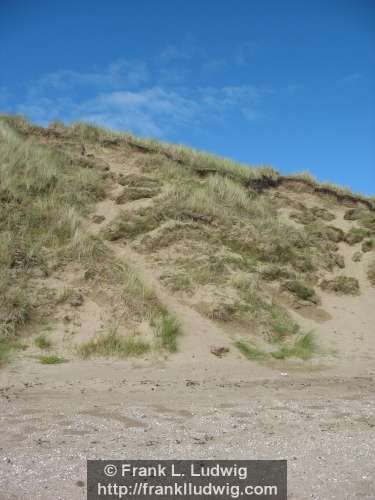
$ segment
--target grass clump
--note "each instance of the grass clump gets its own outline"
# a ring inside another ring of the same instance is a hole
[[[19,341],[15,339],[8,339],[2,338],[4,339],[0,339],[0,366],[5,363],[8,362],[13,352],[19,350],[23,350],[27,347]]]
[[[345,237],[345,241],[350,245],[353,245],[357,243],[360,243],[365,237],[369,236],[369,230],[361,228],[352,228],[346,233]]]
[[[370,239],[363,241],[363,242],[361,246],[361,251],[365,253],[370,251],[375,250],[375,239]]]
[[[248,342],[240,341],[235,342],[235,346],[241,351],[244,356],[251,360],[262,360],[273,359],[271,358],[282,360],[293,357],[299,358],[305,360],[310,359],[317,350],[317,348],[313,333],[309,332],[298,337],[291,343],[283,343],[276,351],[266,352],[261,350]]]
[[[314,353],[317,349],[316,343],[312,331],[301,336],[293,343],[289,345],[282,345],[278,350],[271,353],[271,356],[276,359],[285,359],[291,357],[296,357],[305,360],[311,358]]]
[[[38,288],[30,283],[34,275],[48,276],[49,265],[71,259],[79,259],[84,255],[87,241],[80,221],[81,215],[87,213],[90,204],[102,196],[103,186],[100,178],[96,172],[78,168],[61,153],[45,147],[27,133],[34,129],[27,121],[17,117],[7,120],[0,117],[0,208],[1,212],[0,225],[0,340],[14,340],[20,328],[32,319],[35,298],[38,294]],[[37,311],[42,312],[44,304],[39,302]],[[21,133],[17,133],[11,127],[15,127]]]
[[[316,297],[314,289],[305,285],[305,284],[300,281],[296,280],[287,281],[283,284],[283,288],[289,291],[295,295],[299,298],[306,301],[313,301]]]
[[[266,281],[273,281],[290,278],[292,273],[291,273],[286,269],[277,265],[272,265],[272,264],[263,268],[260,273],[262,278]]]
[[[50,340],[48,340],[45,334],[40,334],[34,339],[34,343],[38,348],[43,349],[47,349],[51,347],[51,345],[52,345]]]
[[[74,289],[69,287],[65,287],[59,292],[56,298],[56,304],[63,304],[69,301],[74,295],[75,291]]]
[[[168,352],[173,353],[177,351],[177,339],[181,332],[179,323],[175,317],[167,312],[163,312],[157,319],[153,321],[155,328],[156,326],[157,335],[159,338],[161,347],[167,350]]]
[[[271,317],[270,322],[271,330],[270,341],[275,342],[281,341],[290,336],[297,334],[300,330],[299,326],[291,317],[286,310],[280,308],[274,305],[270,308],[271,313]]]
[[[356,278],[344,276],[339,276],[331,280],[324,280],[320,283],[320,287],[325,291],[332,292],[343,295],[358,295],[360,292],[359,282]]]
[[[238,341],[234,344],[246,358],[250,360],[263,360],[267,358],[267,353],[248,343],[243,341]]]
[[[150,350],[150,344],[141,339],[139,339],[134,336],[130,337],[123,337],[118,334],[117,330],[114,329],[106,334],[100,334],[97,338],[79,346],[78,351],[79,355],[84,359],[88,359],[92,356],[98,356],[109,357],[114,356],[122,358],[140,356],[146,353]]]
[[[63,358],[56,355],[43,355],[38,357],[39,361],[39,362],[46,365],[59,364],[66,362],[67,361]]]

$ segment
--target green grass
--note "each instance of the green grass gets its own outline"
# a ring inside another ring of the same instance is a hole
[[[346,233],[345,238],[345,240],[348,244],[353,245],[362,241],[365,237],[369,236],[369,230],[361,228],[352,228]]]
[[[52,124],[47,130],[32,125],[22,118],[6,117],[0,120],[0,198],[3,217],[0,221],[0,295],[0,315],[0,338],[4,329],[15,335],[19,329],[43,310],[44,304],[36,296],[30,285],[33,272],[43,270],[46,274],[72,261],[85,265],[82,273],[94,289],[103,281],[103,301],[109,302],[114,324],[135,332],[141,322],[154,323],[157,339],[150,344],[137,337],[122,338],[115,332],[100,336],[81,348],[84,355],[139,355],[157,345],[169,352],[177,350],[178,326],[173,318],[166,314],[154,293],[147,289],[127,265],[114,261],[102,238],[132,240],[136,249],[157,260],[169,289],[200,293],[215,288],[215,293],[208,293],[207,311],[211,318],[252,327],[264,340],[283,343],[283,354],[301,333],[286,309],[274,305],[272,299],[277,283],[287,282],[288,290],[304,300],[314,300],[315,291],[304,283],[314,283],[332,263],[336,243],[346,236],[341,230],[324,224],[315,218],[332,219],[318,206],[308,224],[295,228],[278,217],[278,209],[290,208],[286,193],[266,189],[283,180],[273,168],[244,165],[188,148],[138,138],[91,125],[78,123],[68,127],[61,123]],[[152,207],[124,210],[111,227],[94,238],[85,234],[83,221],[93,203],[104,195],[105,187],[102,176],[93,168],[82,168],[74,163],[74,154],[82,145],[92,152],[97,145],[110,154],[129,155],[141,174],[152,173],[152,177],[135,174],[119,177],[127,199],[156,193],[141,190],[163,188]],[[69,301],[69,290],[64,290],[55,300],[55,305]],[[42,146],[33,136],[51,138],[51,147]],[[25,292],[17,299],[6,299],[14,289]],[[319,188],[317,181],[306,176],[304,181]],[[335,187],[324,186],[343,195],[351,194]],[[241,286],[234,284],[238,275],[245,277]]]
[[[360,290],[359,283],[357,279],[353,277],[342,276],[338,276],[330,280],[324,280],[320,283],[320,287],[324,290],[335,293],[343,295],[360,295]]]
[[[271,353],[271,356],[277,359],[285,359],[291,357],[296,357],[305,360],[310,359],[317,350],[317,348],[313,333],[309,332],[295,340],[295,342],[289,345],[282,345],[278,350]]]
[[[303,283],[301,281],[295,280],[289,280],[291,281],[286,281],[283,286],[289,291],[295,295],[299,298],[303,300],[309,301],[315,297],[315,292],[313,288],[307,286]]]
[[[177,351],[177,343],[178,337],[181,333],[179,324],[176,318],[172,315],[166,312],[164,312],[153,322],[156,328],[157,334],[160,340],[161,347],[165,349],[169,352],[173,353]]]
[[[241,351],[244,356],[251,360],[264,360],[272,358],[282,360],[292,357],[296,357],[305,360],[310,359],[317,350],[317,346],[312,332],[300,336],[291,343],[287,344],[283,344],[275,351],[268,353],[261,350],[248,342],[240,341],[235,342],[235,346]]]
[[[139,138],[129,133],[123,133],[86,123],[78,122],[66,127],[62,122],[51,123],[49,129],[55,131],[62,139],[79,141],[83,143],[101,143],[108,141],[113,144],[122,145],[129,145],[134,148],[144,151],[145,153],[162,156],[178,165],[183,166],[201,174],[205,172],[216,173],[246,186],[259,182],[277,182],[281,176],[276,170],[269,166],[254,166],[240,163],[202,151],[195,150],[181,145],[175,145],[150,139]],[[375,198],[366,197],[358,193],[352,193],[349,189],[329,183],[320,183],[309,172],[287,176],[287,179],[303,181],[317,189],[341,196],[352,196],[359,200],[370,202],[375,208]],[[6,115],[0,115],[0,121],[26,136],[44,129],[33,125],[22,116]]]
[[[253,346],[246,342],[242,341],[238,341],[234,344],[246,358],[250,360],[263,360],[267,358],[267,353]]]
[[[272,329],[271,342],[277,342],[281,341],[290,336],[298,333],[300,329],[299,325],[295,322],[287,312],[287,311],[279,307],[273,306],[271,309],[271,319],[270,321]]]
[[[84,360],[93,356],[111,357],[113,356],[122,358],[131,357],[137,357],[149,352],[151,347],[150,344],[145,341],[134,336],[130,337],[124,337],[119,335],[116,330],[112,330],[108,333],[99,335],[97,338],[86,343],[82,344],[78,347],[78,353]]]
[[[23,343],[16,339],[11,338],[9,339],[0,339],[0,366],[5,363],[9,361],[11,357],[13,352],[18,350],[22,350],[26,349],[26,347]]]
[[[38,359],[41,364],[49,365],[56,364],[60,364],[65,362],[67,361],[63,358],[56,355],[40,355]]]
[[[50,340],[48,340],[45,334],[40,334],[34,339],[34,343],[38,348],[43,349],[47,349],[51,347],[51,345],[52,345]]]
[[[8,119],[0,118],[0,199],[1,207],[0,230],[0,339],[15,338],[19,330],[35,317],[34,310],[40,316],[48,305],[46,298],[44,303],[36,283],[31,280],[35,272],[39,276],[47,276],[51,265],[90,257],[93,247],[91,239],[86,236],[81,220],[82,215],[87,214],[90,206],[103,195],[103,183],[99,175],[93,170],[78,168],[61,152],[55,151],[41,144],[34,137],[28,137],[26,132],[33,127],[25,121],[14,116]],[[9,125],[17,128],[21,133],[15,132]]]

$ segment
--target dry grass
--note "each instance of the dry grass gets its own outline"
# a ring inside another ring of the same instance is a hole
[[[106,333],[98,335],[95,339],[81,345],[78,349],[78,353],[83,359],[87,359],[93,356],[112,357],[114,356],[122,358],[129,357],[140,356],[146,353],[150,350],[150,345],[145,341],[134,336],[129,337],[125,337],[118,334],[117,330],[114,329]]]
[[[0,203],[1,207],[0,234],[0,340],[12,339],[23,325],[32,319],[37,289],[31,285],[34,276],[47,276],[52,265],[57,262],[61,265],[63,259],[80,258],[80,254],[87,254],[87,239],[81,226],[81,216],[86,213],[90,205],[104,193],[99,177],[94,172],[77,168],[66,161],[64,156],[38,144],[35,139],[16,134],[5,122],[0,121],[0,155],[2,159],[0,171]]]
[[[314,302],[316,298],[312,285],[316,284],[322,269],[332,269],[337,264],[336,243],[345,240],[351,242],[372,232],[374,219],[371,210],[364,209],[354,215],[362,227],[345,235],[341,230],[323,223],[335,217],[325,209],[302,210],[295,216],[302,224],[297,228],[281,221],[277,209],[286,201],[264,188],[276,185],[284,179],[272,168],[248,166],[187,148],[143,139],[78,122],[68,127],[61,123],[54,123],[47,129],[35,127],[22,118],[6,117],[0,120],[0,151],[3,161],[0,172],[0,203],[4,216],[0,224],[0,293],[4,299],[0,309],[0,339],[13,338],[17,331],[35,315],[34,294],[28,293],[33,275],[47,276],[51,270],[73,260],[81,265],[93,291],[99,291],[111,309],[113,320],[109,334],[103,334],[84,348],[90,354],[138,354],[137,342],[145,342],[136,333],[141,323],[148,322],[155,334],[143,352],[155,348],[175,352],[179,331],[177,321],[165,311],[153,292],[146,287],[126,264],[114,260],[103,243],[103,236],[112,241],[123,238],[156,259],[162,268],[165,283],[175,292],[186,292],[192,297],[208,286],[221,293],[207,305],[206,312],[214,320],[234,322],[244,329],[249,327],[268,341],[282,345],[275,355],[281,358],[311,350],[309,337],[298,346],[294,341],[304,335],[285,309],[270,299],[270,288],[279,283],[299,298]],[[141,173],[116,178],[125,188],[117,203],[158,195],[149,208],[123,210],[111,227],[97,237],[88,237],[83,228],[82,219],[88,212],[92,203],[104,195],[105,185],[102,175],[93,168],[81,168],[74,165],[74,148],[93,149],[99,145],[130,156]],[[350,192],[331,186],[320,184],[308,175],[287,178],[302,179],[315,188],[342,196],[353,196]],[[69,150],[69,157],[39,144],[33,136],[48,138]],[[69,290],[64,290],[54,303],[61,304],[69,300]],[[117,333],[122,326],[132,334],[126,340]],[[337,285],[340,294],[343,283]]]

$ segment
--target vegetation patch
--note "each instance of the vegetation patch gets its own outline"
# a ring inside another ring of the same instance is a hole
[[[42,314],[47,303],[42,302],[43,295],[38,296],[38,289],[33,278],[48,276],[49,268],[57,263],[61,264],[71,259],[79,260],[88,256],[91,250],[91,245],[81,225],[81,216],[88,213],[90,206],[104,195],[104,183],[96,171],[78,168],[61,152],[54,151],[22,133],[32,126],[19,119],[9,120],[0,118],[0,211],[0,341],[14,341],[20,329],[34,317],[35,306],[34,302],[38,302],[38,315]],[[22,132],[17,134],[8,124],[14,124]]]
[[[48,339],[47,338],[45,334],[40,334],[34,339],[34,343],[38,348],[43,349],[47,349],[51,347],[51,341]]]
[[[299,298],[306,301],[316,302],[317,299],[316,294],[314,289],[305,285],[305,284],[300,281],[296,280],[290,280],[283,283],[282,287],[295,295]]]
[[[115,356],[120,358],[133,357],[139,357],[150,351],[150,344],[143,340],[134,336],[126,337],[119,335],[117,331],[114,329],[105,334],[101,334],[95,339],[83,344],[78,347],[78,353],[83,359],[87,359],[93,356],[111,357]]]
[[[328,211],[327,209],[319,207],[313,207],[311,210],[312,213],[317,217],[325,221],[331,221],[335,219],[336,217],[333,213]]]
[[[263,267],[260,272],[262,278],[266,281],[274,281],[278,280],[279,281],[283,279],[288,279],[293,278],[293,273],[292,273],[285,268],[281,267],[277,265],[270,265]]]
[[[289,358],[294,357],[306,360],[310,359],[317,351],[317,345],[313,333],[309,331],[309,333],[301,335],[288,343],[284,343],[276,350],[270,352],[266,352],[256,347],[251,343],[243,341],[239,341],[235,342],[235,346],[239,349],[244,356],[250,360],[261,361],[274,358],[275,359],[283,360]]]
[[[309,331],[309,333],[302,335],[289,345],[282,345],[278,350],[271,353],[271,356],[276,359],[284,359],[292,357],[296,357],[305,360],[310,359],[317,350],[317,348],[313,333]]]
[[[133,187],[126,187],[120,195],[116,199],[116,203],[121,205],[131,201],[136,201],[134,200],[142,199],[151,198],[159,194],[160,190],[157,188]]]
[[[359,283],[357,279],[353,277],[339,276],[331,280],[324,280],[320,283],[320,287],[325,291],[332,292],[343,295],[359,295],[360,291]]]
[[[362,252],[366,253],[375,249],[375,240],[373,239],[369,239],[362,242],[361,248]]]
[[[63,358],[56,355],[43,355],[38,357],[40,363],[45,365],[60,364],[66,362],[66,359]]]
[[[346,233],[345,237],[345,241],[350,245],[353,245],[357,243],[360,243],[363,239],[369,235],[369,231],[365,229],[361,228],[352,228]]]
[[[238,341],[234,344],[246,358],[250,360],[263,360],[267,358],[267,353],[247,342],[243,341]]]
[[[19,350],[23,350],[27,347],[19,341],[12,338],[8,339],[2,338],[4,339],[0,339],[0,366],[4,364],[9,361],[13,352]]]
[[[296,212],[292,212],[290,215],[290,218],[301,224],[305,225],[314,223],[316,221],[316,217],[313,213],[306,209],[305,210]]]
[[[361,207],[357,207],[355,208],[349,209],[345,212],[344,217],[345,220],[355,221],[361,219],[363,216],[365,212],[365,210]]]
[[[165,311],[158,317],[153,319],[152,324],[156,329],[157,335],[160,341],[160,346],[165,349],[169,352],[173,353],[177,351],[177,339],[181,332],[180,330],[180,326],[176,318],[172,315]]]

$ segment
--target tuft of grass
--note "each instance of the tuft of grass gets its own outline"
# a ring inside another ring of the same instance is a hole
[[[66,362],[67,361],[63,358],[56,355],[43,355],[38,357],[39,361],[39,362],[46,365],[59,364]]]
[[[320,287],[324,290],[330,292],[334,292],[338,294],[347,295],[359,295],[360,291],[359,283],[357,279],[353,277],[339,276],[331,280],[324,280],[320,283]]]
[[[263,360],[267,357],[267,353],[243,341],[238,341],[234,344],[246,358],[250,360]]]
[[[0,366],[5,363],[8,362],[11,357],[12,353],[13,352],[17,350],[23,350],[27,347],[19,341],[13,338],[8,339],[4,338],[0,340]]]
[[[169,352],[173,353],[177,351],[177,339],[181,332],[180,330],[180,326],[177,320],[174,316],[167,312],[163,312],[157,319],[153,321],[156,328],[157,334],[160,340],[161,347],[165,349]]]
[[[48,340],[45,334],[40,334],[34,339],[34,343],[38,348],[43,349],[47,349],[51,347],[51,345],[52,345],[50,340]]]
[[[150,345],[143,340],[139,339],[134,336],[130,337],[124,337],[119,335],[116,329],[113,329],[106,334],[101,334],[95,339],[83,344],[78,347],[78,353],[83,359],[87,359],[93,356],[98,356],[109,357],[114,356],[122,358],[129,357],[135,357],[140,356],[146,353],[150,350]]]
[[[282,345],[278,350],[271,353],[271,356],[277,359],[285,359],[291,357],[296,357],[305,360],[311,358],[313,354],[317,351],[317,348],[313,333],[309,332],[299,337],[293,344],[289,345]]]
[[[299,298],[303,300],[310,301],[315,297],[315,291],[314,289],[307,286],[303,283],[301,281],[295,280],[289,280],[283,284],[283,287],[295,295]]]
[[[56,304],[62,304],[67,302],[74,296],[75,290],[72,288],[66,287],[62,290],[61,290],[56,298]]]
[[[263,268],[262,268],[260,273],[262,278],[266,281],[272,281],[291,278],[292,273],[291,273],[286,269],[277,265],[273,264],[268,265]]]
[[[271,336],[271,340],[274,342],[282,341],[283,340],[291,335],[297,334],[300,330],[299,326],[291,317],[286,310],[282,309],[279,307],[273,306],[271,309],[271,318],[270,322],[272,330]]]
[[[368,239],[363,242],[361,246],[361,250],[365,253],[371,251],[375,249],[375,240],[374,238],[372,239]]]
[[[347,233],[345,236],[345,240],[349,245],[353,245],[362,241],[365,237],[369,236],[369,230],[361,228],[351,228]]]

